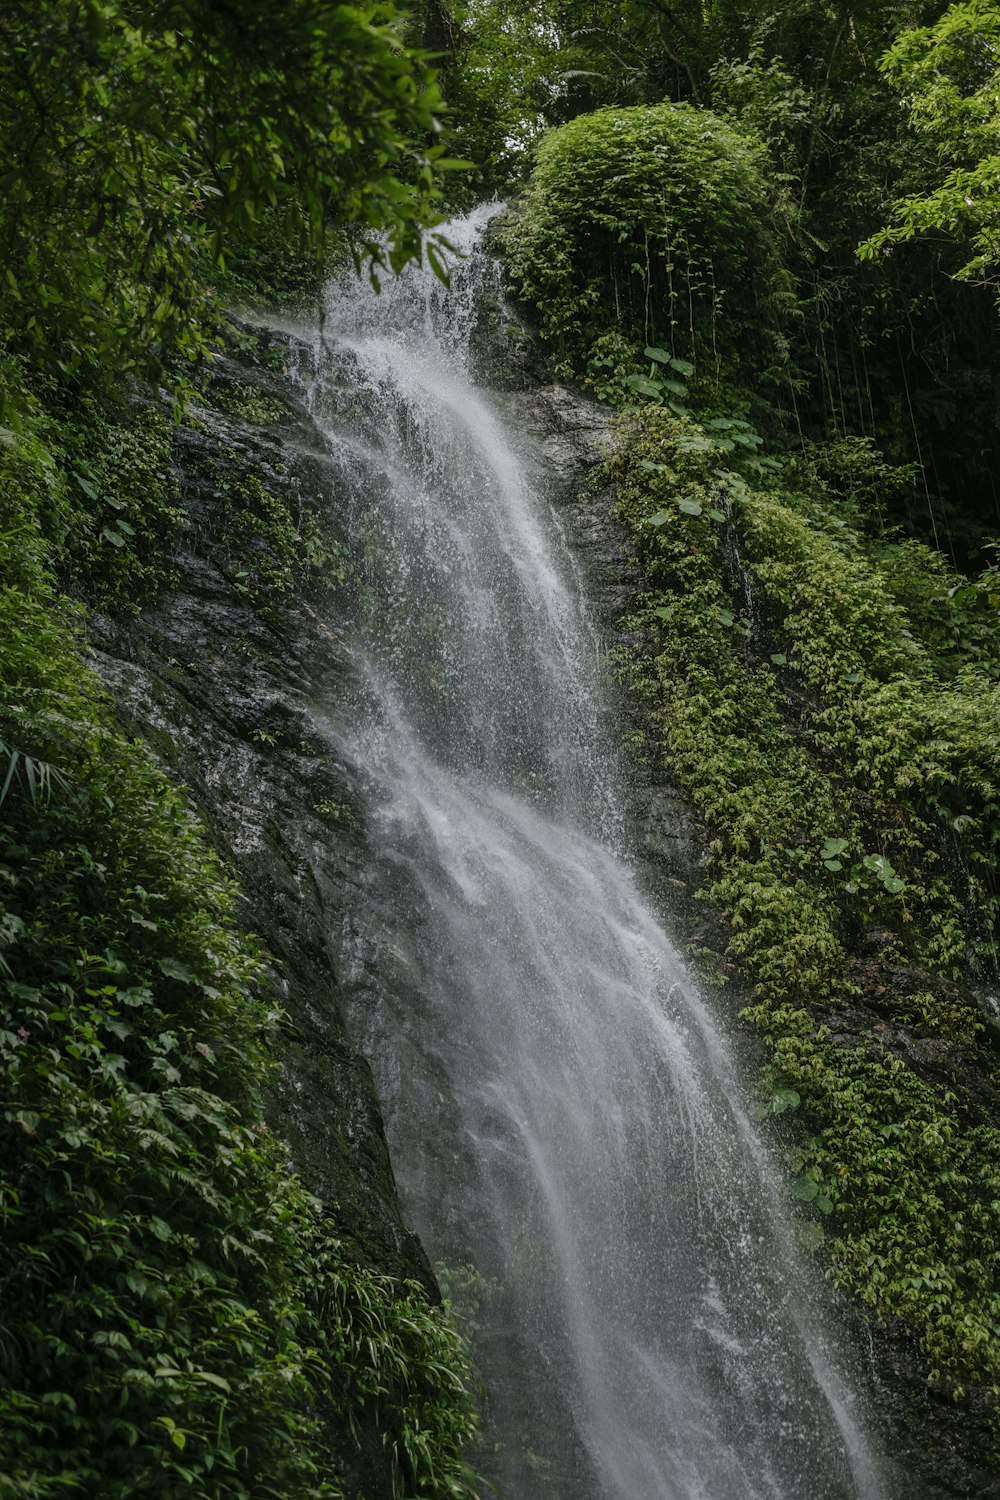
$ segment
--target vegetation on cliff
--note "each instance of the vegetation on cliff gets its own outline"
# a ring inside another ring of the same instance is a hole
[[[156,388],[125,383],[151,374],[181,405],[196,360],[217,345],[222,316],[214,281],[232,253],[252,266],[258,216],[287,230],[315,265],[333,231],[376,271],[420,254],[422,232],[434,221],[436,85],[423,57],[398,43],[391,9],[299,0],[287,5],[128,4],[121,0],[49,0],[6,7],[0,22],[0,128],[5,148],[0,240],[0,1034],[4,1158],[0,1184],[0,1495],[23,1500],[52,1495],[285,1497],[353,1491],[353,1433],[364,1428],[384,1450],[378,1492],[425,1496],[475,1493],[460,1449],[475,1430],[472,1375],[461,1340],[422,1286],[399,1284],[353,1258],[331,1233],[323,1206],[290,1174],[286,1152],[261,1120],[275,1016],[254,944],[237,931],[233,891],[182,796],[121,733],[84,659],[85,606],[129,611],[169,583],[171,548],[182,518],[172,470],[173,422]],[[260,573],[246,576],[263,610],[309,562],[311,545],[260,486],[235,498],[236,474],[218,485],[234,534],[253,536]]]
[[[617,667],[648,707],[647,754],[661,756],[704,820],[710,857],[704,895],[726,919],[733,969],[754,987],[745,1015],[767,1046],[761,1105],[786,1153],[804,1241],[824,1254],[831,1277],[887,1319],[898,1318],[918,1336],[930,1378],[960,1397],[970,1384],[1000,1396],[997,1070],[982,987],[995,983],[1000,695],[1000,581],[987,558],[971,576],[901,525],[926,472],[879,449],[869,428],[826,406],[825,380],[810,381],[811,308],[795,264],[808,223],[756,151],[713,116],[687,104],[603,109],[558,128],[541,143],[530,187],[501,231],[517,289],[534,310],[561,367],[624,409],[606,469],[641,566],[644,590]],[[705,296],[702,266],[726,267]],[[722,303],[729,334],[713,358]]]

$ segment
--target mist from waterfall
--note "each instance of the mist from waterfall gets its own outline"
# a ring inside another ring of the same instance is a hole
[[[355,1038],[374,1065],[405,1211],[435,1261],[476,1267],[483,1291],[478,1351],[486,1385],[490,1440],[481,1461],[510,1500],[876,1500],[884,1493],[856,1392],[823,1335],[811,1270],[803,1266],[766,1153],[755,1133],[727,1044],[629,869],[613,740],[600,683],[600,653],[558,524],[532,481],[531,439],[507,426],[496,403],[469,378],[469,347],[483,279],[497,275],[479,241],[493,209],[480,209],[447,231],[466,255],[448,292],[425,270],[412,270],[378,296],[364,284],[337,286],[299,374],[328,446],[330,482],[351,538],[353,636],[367,691],[362,721],[329,705],[330,733],[368,773],[367,836],[372,852],[369,898],[334,935]]]

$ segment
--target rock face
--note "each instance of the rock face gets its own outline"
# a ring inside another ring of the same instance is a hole
[[[288,341],[264,335],[251,362],[220,361],[211,386],[212,400],[178,436],[177,466],[188,522],[177,553],[177,590],[134,618],[93,620],[92,650],[129,730],[148,741],[161,763],[188,788],[210,838],[239,878],[244,919],[270,955],[273,992],[288,1016],[281,1029],[280,1068],[270,1102],[270,1124],[288,1141],[296,1170],[330,1207],[337,1232],[365,1262],[392,1275],[417,1279],[436,1296],[433,1274],[419,1242],[402,1222],[371,1069],[347,1041],[343,1006],[379,984],[378,964],[405,966],[405,955],[374,949],[369,937],[345,987],[344,958],[354,952],[351,913],[365,908],[369,853],[364,810],[364,767],[345,761],[335,727],[366,710],[348,626],[338,621],[335,590],[325,594],[307,577],[300,588],[256,588],[268,539],[239,527],[231,496],[249,476],[280,500],[302,533],[311,517],[334,545],[342,527],[317,431],[281,370]],[[498,306],[486,309],[479,346],[481,374],[502,390],[507,418],[537,438],[544,485],[557,507],[604,648],[613,646],[639,580],[609,497],[591,483],[607,434],[607,411],[553,382],[525,332]],[[954,1407],[928,1392],[916,1353],[902,1328],[868,1329],[872,1379],[908,1491],[928,1497],[1000,1495],[1000,1485],[991,1475],[985,1410]],[[703,848],[694,818],[659,766],[638,756],[628,770],[628,820],[639,873],[679,944],[724,966],[725,934],[706,906],[694,902]],[[643,709],[619,699],[622,743],[644,733]],[[746,1001],[737,983],[728,985],[722,1004],[731,1015]],[[257,400],[254,419],[232,414],[249,391]],[[389,1493],[385,1473],[370,1492]]]
[[[308,417],[292,403],[286,382],[266,372],[225,363],[216,378],[215,390],[281,392],[284,416],[263,426],[205,408],[179,434],[176,465],[188,521],[176,559],[177,590],[136,617],[92,621],[93,660],[112,690],[126,728],[149,743],[159,760],[189,791],[212,842],[238,877],[246,926],[259,936],[269,956],[272,990],[288,1017],[281,1027],[281,1070],[270,1101],[271,1126],[288,1141],[297,1171],[331,1209],[337,1233],[369,1264],[396,1277],[414,1278],[435,1292],[432,1273],[419,1243],[401,1222],[371,1069],[346,1041],[338,1004],[334,953],[342,937],[346,894],[365,885],[365,836],[357,814],[359,771],[331,750],[330,721],[359,708],[349,653],[333,624],[306,600],[260,602],[247,586],[261,545],[228,530],[221,497],[236,478],[252,475],[294,512],[304,515],[321,489]]]

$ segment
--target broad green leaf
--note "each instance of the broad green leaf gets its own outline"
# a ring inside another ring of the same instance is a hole
[[[662,391],[661,383],[642,375],[632,374],[626,378],[626,385],[637,393],[656,398],[660,396]]]

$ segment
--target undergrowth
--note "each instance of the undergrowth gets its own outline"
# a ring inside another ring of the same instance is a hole
[[[0,1497],[27,1500],[59,1495],[253,1497],[345,1494],[355,1429],[380,1433],[394,1494],[401,1497],[474,1496],[477,1482],[460,1453],[475,1431],[474,1376],[460,1337],[420,1286],[399,1284],[353,1261],[326,1227],[323,1206],[291,1175],[285,1151],[261,1120],[271,1026],[259,955],[234,926],[234,893],[179,793],[116,728],[82,657],[81,610],[54,581],[103,604],[124,607],[167,578],[164,543],[176,524],[168,431],[158,414],[82,407],[72,418],[47,413],[11,370],[0,449],[0,1041],[4,1153],[0,1187]],[[286,522],[263,503],[253,515],[285,534]]]
[[[869,444],[836,459],[846,487],[823,480],[823,450],[794,461],[761,460],[744,422],[717,416],[700,421],[651,405],[625,416],[607,470],[640,561],[645,591],[628,626],[645,644],[619,653],[618,668],[645,701],[667,765],[698,810],[710,836],[707,897],[728,919],[731,954],[756,989],[746,1013],[769,1047],[761,1098],[786,1149],[805,1242],[825,1252],[830,1276],[885,1316],[905,1318],[918,1336],[931,1376],[958,1394],[971,1381],[1000,1396],[1000,1130],[993,1115],[960,1075],[996,1077],[970,980],[995,973],[998,842],[1000,616],[994,576],[964,580],[925,547],[866,534],[850,506],[879,462]]]

